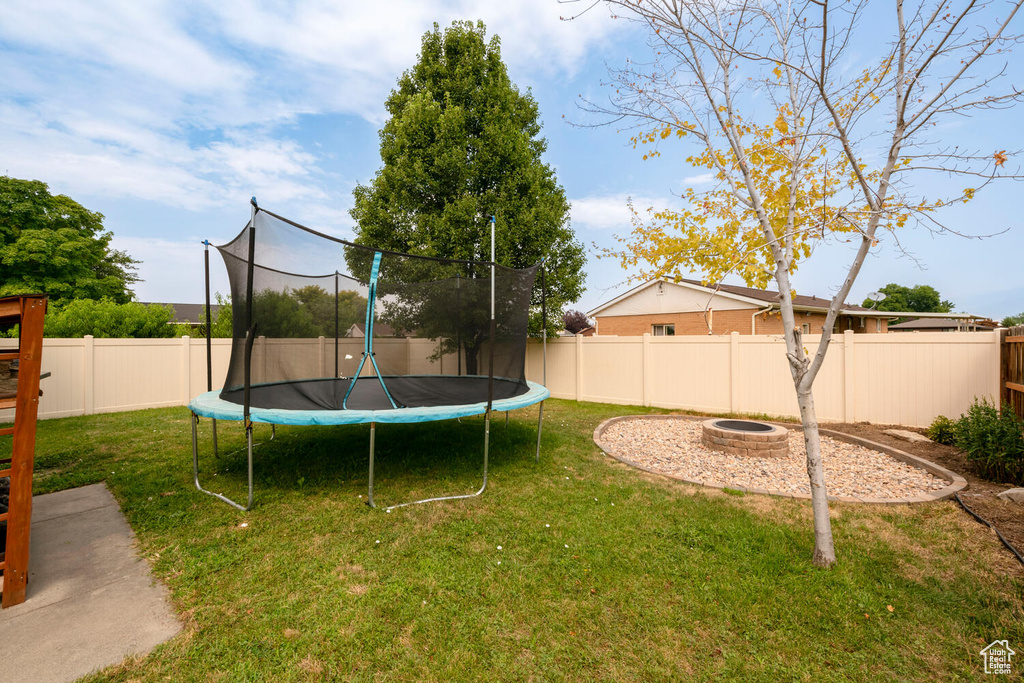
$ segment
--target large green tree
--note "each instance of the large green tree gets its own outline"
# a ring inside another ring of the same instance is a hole
[[[882,311],[905,312],[936,312],[945,313],[953,311],[954,306],[952,302],[944,300],[936,289],[928,285],[917,285],[909,288],[895,283],[891,283],[877,290],[886,297],[876,302],[869,299],[864,299],[863,306]]]
[[[496,261],[508,267],[526,267],[545,259],[549,321],[560,321],[563,304],[577,300],[582,291],[585,252],[568,225],[569,203],[551,168],[541,160],[547,142],[540,136],[538,105],[529,92],[521,93],[511,81],[501,57],[498,36],[486,40],[484,23],[457,22],[443,31],[438,26],[424,35],[418,63],[403,74],[385,104],[390,117],[380,132],[382,167],[369,185],[357,185],[352,216],[357,222],[357,243],[414,254],[462,259],[490,260],[489,216],[497,217]]]
[[[1017,326],[1024,325],[1024,311],[1022,313],[1004,318],[1001,323],[1002,326],[1008,328]]]
[[[137,262],[124,252],[109,248],[112,233],[103,230],[102,214],[89,210],[65,195],[51,195],[45,182],[0,176],[0,296],[36,292],[46,293],[55,302],[77,299],[108,299],[117,303],[126,303],[134,298],[129,286],[138,280],[135,270]]]

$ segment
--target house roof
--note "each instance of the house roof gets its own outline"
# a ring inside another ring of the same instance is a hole
[[[937,330],[962,327],[966,325],[971,325],[988,330],[993,329],[999,325],[985,324],[989,321],[974,320],[966,321],[964,319],[944,318],[929,318],[912,319],[898,324],[890,324],[887,329],[894,330]]]
[[[173,322],[184,324],[197,324],[201,322],[205,309],[205,304],[183,303],[139,302],[147,306],[151,305],[170,306],[174,309],[175,315]],[[221,305],[211,304],[211,314],[215,316]]]
[[[768,304],[777,304],[779,296],[778,292],[734,285],[724,284],[709,284],[706,289],[720,291],[758,300]],[[801,310],[808,309],[827,309],[831,304],[831,300],[817,297],[797,294],[793,299],[794,307]],[[878,313],[880,312],[857,305],[843,304],[843,311],[853,313]],[[680,281],[691,285],[704,286],[699,280],[684,279]]]
[[[397,332],[390,324],[379,322],[374,322],[373,327],[375,337],[399,337],[412,336],[402,332]],[[365,324],[361,323],[353,323],[344,334],[344,337],[365,338]]]
[[[683,278],[677,281],[667,278],[648,281],[597,307],[586,314],[590,316],[595,316],[612,305],[624,300],[659,282],[665,282],[747,303],[760,308],[768,306],[779,308],[779,296],[778,292],[728,284],[714,284],[704,285],[701,281]],[[799,311],[813,311],[826,312],[832,301],[813,296],[797,295],[793,299],[794,308]],[[871,317],[891,318],[900,317],[900,313],[883,312],[855,305],[844,304],[841,313]]]

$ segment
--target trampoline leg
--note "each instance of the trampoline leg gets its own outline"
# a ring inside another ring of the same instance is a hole
[[[506,429],[507,429],[509,422],[509,411],[505,411],[506,415],[505,425]]]
[[[479,491],[471,495],[478,496],[483,493],[487,486],[488,474],[489,443],[490,425],[490,413],[488,412],[485,419],[485,435],[484,446],[483,469],[483,483]]]
[[[193,463],[194,484],[198,490],[219,499],[240,510],[245,511],[251,510],[253,503],[253,432],[251,423],[246,424],[248,459],[248,498],[247,505],[243,506],[221,494],[208,491],[202,487],[199,480],[198,457],[198,446],[197,431],[199,416],[193,412],[192,429]]]
[[[274,439],[276,436],[276,424],[271,424],[272,430],[271,440],[275,440]]]
[[[543,412],[544,402],[540,401],[539,412],[538,426],[537,439],[536,456],[535,460],[539,463],[539,458],[541,439],[543,416]]]
[[[198,454],[197,431],[198,422],[199,418],[197,414],[192,413],[191,427],[193,459],[193,471],[195,484],[198,489],[202,490],[199,484],[198,471]]]
[[[370,441],[369,460],[368,499],[367,504],[372,508],[376,507],[373,498],[374,483],[375,433],[375,422],[370,422]]]
[[[490,425],[490,412],[487,411],[485,419],[485,432],[484,447],[483,470],[483,483],[480,489],[474,493],[468,494],[436,497],[388,506],[385,510],[387,511],[406,506],[438,501],[463,499],[480,496],[485,490],[487,486],[488,476],[489,443]],[[372,454],[371,456],[371,473],[372,471]],[[372,485],[372,473],[371,475],[371,487]]]
[[[217,420],[212,418],[212,425],[213,447],[215,457],[219,458],[219,453],[217,435]]]

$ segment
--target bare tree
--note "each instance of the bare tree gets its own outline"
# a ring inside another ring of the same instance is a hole
[[[707,192],[685,191],[689,209],[658,212],[638,225],[615,254],[629,267],[647,263],[644,276],[681,276],[683,269],[701,270],[711,282],[735,272],[754,287],[777,283],[788,359],[803,425],[814,520],[814,565],[829,567],[836,563],[813,392],[814,382],[825,358],[834,323],[868,254],[885,242],[900,248],[899,229],[915,223],[939,232],[951,231],[935,214],[940,208],[968,200],[996,178],[1022,178],[1019,170],[1006,169],[1007,150],[976,151],[956,142],[956,136],[969,137],[969,128],[949,125],[978,111],[1012,107],[1022,99],[1022,88],[1005,84],[1006,62],[1000,55],[1021,40],[1009,30],[1024,0],[1001,2],[935,0],[914,5],[823,0],[801,2],[720,0],[599,0],[577,9],[577,15],[604,3],[618,16],[647,26],[651,55],[611,72],[614,91],[607,104],[588,103],[588,108],[636,128],[635,144],[648,145],[655,156],[668,139],[686,137],[698,150],[688,161],[711,170],[719,185]],[[799,263],[826,244],[849,243],[849,265],[835,291],[815,352],[807,351],[793,312],[791,276]],[[918,178],[939,173],[971,184],[939,198],[924,198]]]

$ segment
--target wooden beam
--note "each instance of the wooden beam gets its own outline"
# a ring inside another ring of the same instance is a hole
[[[20,318],[21,310],[21,306],[18,298],[5,298],[0,300],[0,322],[15,321]]]
[[[47,300],[43,297],[21,297],[19,376],[14,428],[9,496],[8,524],[3,582],[2,604],[4,608],[22,603],[25,599],[29,562],[29,543],[32,501],[32,483],[38,410],[43,328]]]

